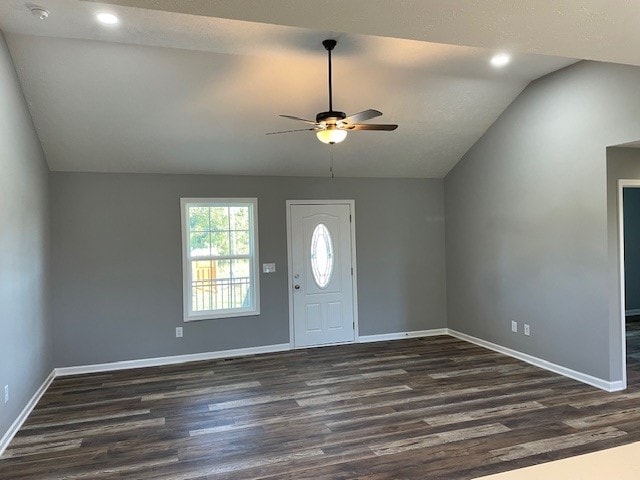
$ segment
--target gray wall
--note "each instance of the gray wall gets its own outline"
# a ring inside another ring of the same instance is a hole
[[[48,316],[48,235],[47,170],[40,144],[35,132],[4,38],[0,31],[0,438],[5,433],[51,370],[52,365]],[[4,385],[10,386],[10,402],[4,405]]]
[[[285,199],[355,199],[360,335],[366,335],[446,327],[443,180],[403,179],[343,179],[276,177],[236,177],[173,175],[50,173],[53,254],[52,259],[55,362],[58,367],[284,343],[289,341]],[[277,262],[277,274],[261,275],[261,316],[202,321],[184,324],[184,339],[175,339],[174,327],[181,325],[181,247],[179,198],[201,196],[258,197],[260,262]]]
[[[640,68],[580,61],[575,65],[533,82],[505,112],[445,178],[448,318],[449,327],[612,382],[621,378],[621,327],[608,250],[606,184],[606,146],[640,139]],[[531,324],[531,337],[510,333],[510,320]]]
[[[636,310],[640,309],[640,188],[624,188],[624,232],[625,254],[625,310]]]

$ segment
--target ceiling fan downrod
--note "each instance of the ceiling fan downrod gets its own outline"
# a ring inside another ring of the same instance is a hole
[[[333,111],[332,94],[332,51],[335,47],[337,45],[337,41],[333,39],[325,39],[322,43],[328,53],[328,80],[329,102],[329,111],[331,112]]]
[[[322,43],[328,54],[328,82],[329,104],[329,110],[325,112],[321,112],[316,115],[316,123],[327,122],[330,128],[334,128],[338,121],[346,119],[346,114],[343,112],[333,110],[333,104],[332,73],[332,51],[337,44],[337,41],[333,39],[325,39]]]

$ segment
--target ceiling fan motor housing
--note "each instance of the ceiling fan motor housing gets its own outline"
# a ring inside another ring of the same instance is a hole
[[[344,112],[336,111],[329,111],[325,112],[321,112],[316,115],[316,123],[326,122],[328,124],[335,124],[339,121],[346,119],[346,115]]]

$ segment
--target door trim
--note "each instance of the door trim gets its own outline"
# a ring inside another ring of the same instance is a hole
[[[286,200],[287,251],[288,293],[289,315],[289,344],[291,349],[300,348],[313,348],[308,346],[296,348],[294,338],[293,284],[292,255],[291,206],[296,205],[334,205],[338,204],[349,205],[351,214],[350,228],[351,254],[351,268],[353,269],[352,282],[352,290],[354,333],[354,339],[353,341],[322,345],[323,346],[333,345],[347,343],[357,343],[359,334],[357,283],[356,239],[355,232],[355,200]]]
[[[625,290],[625,263],[624,259],[625,255],[624,240],[624,188],[640,188],[640,180],[636,179],[619,179],[617,196],[618,206],[618,256],[619,268],[620,308],[621,342],[621,366],[622,370],[620,375],[622,383],[622,389],[627,389],[627,369],[626,346],[626,313],[625,309],[626,305]]]

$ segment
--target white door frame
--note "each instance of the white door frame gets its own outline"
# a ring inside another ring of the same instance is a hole
[[[291,205],[325,205],[346,204],[350,206],[351,219],[350,224],[351,254],[351,268],[353,269],[352,282],[352,291],[354,331],[354,340],[351,342],[339,342],[342,343],[357,343],[359,334],[357,287],[356,248],[355,225],[355,200],[286,200],[287,243],[288,271],[289,328],[289,344],[291,349],[298,348],[311,348],[307,346],[301,347],[295,347],[294,334],[293,288],[292,254]]]
[[[623,194],[624,188],[640,188],[640,179],[618,179],[618,221],[619,253],[620,293],[621,329],[622,375],[622,390],[627,389],[627,370],[626,347],[626,309],[625,286],[625,264],[624,260],[625,256],[624,243],[624,196]]]

